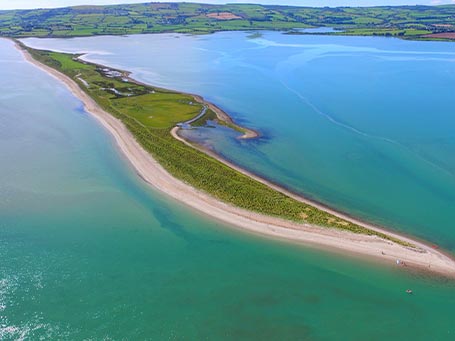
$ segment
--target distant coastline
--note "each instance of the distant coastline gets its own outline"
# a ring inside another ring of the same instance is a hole
[[[74,7],[66,7],[52,10],[42,9],[0,11],[0,36],[20,38],[31,37],[46,37],[61,38],[89,36],[166,33],[205,34],[226,31],[278,30],[295,34],[324,34],[395,37],[402,39],[421,40],[444,40],[453,41],[454,36],[445,34],[455,32],[453,19],[455,12],[455,5],[427,6],[346,6],[340,7],[280,6],[255,4],[253,8],[248,4],[211,4],[170,2],[170,3],[151,3],[149,7],[141,4],[123,4],[106,6]],[[311,29],[305,33],[301,29]]]
[[[409,247],[372,235],[358,234],[333,228],[322,227],[294,222],[253,212],[227,204],[177,179],[166,171],[137,141],[132,134],[121,121],[105,111],[72,79],[58,71],[37,61],[25,50],[20,45],[15,46],[22,52],[26,60],[61,81],[78,98],[84,103],[86,110],[90,113],[112,134],[121,150],[141,178],[153,187],[165,193],[171,197],[209,216],[254,233],[300,242],[309,245],[341,251],[382,261],[392,265],[398,260],[409,267],[415,268],[455,278],[455,260],[441,252],[432,248],[421,242],[357,220],[290,192],[285,189],[255,175],[223,159],[218,155],[209,152],[188,142],[178,135],[179,127],[173,127],[172,136],[191,147],[201,151],[243,174],[248,176],[261,183],[296,200],[306,203],[340,218],[416,246]],[[192,95],[198,101],[208,106],[216,113],[218,118],[230,124],[235,124],[227,114],[213,104],[205,102],[200,96]],[[236,125],[237,129],[243,129],[244,137],[249,138],[257,136],[257,132]]]

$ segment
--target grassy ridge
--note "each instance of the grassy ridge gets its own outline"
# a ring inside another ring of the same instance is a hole
[[[82,6],[52,9],[0,11],[0,36],[19,37],[61,37],[135,34],[168,32],[191,33],[209,33],[217,31],[266,29],[271,30],[290,30],[301,28],[325,26],[345,30],[334,34],[396,36],[411,39],[419,39],[428,34],[455,31],[455,5],[437,6],[403,6],[319,8],[268,5],[240,4],[216,5],[184,3],[146,3],[105,6]]]
[[[191,96],[135,83],[125,78],[124,72],[79,61],[75,55],[36,50],[24,47],[37,60],[65,74],[71,78],[105,110],[120,119],[132,133],[140,144],[171,174],[189,184],[212,195],[220,200],[245,209],[298,222],[347,230],[358,233],[378,236],[408,246],[409,244],[342,219],[314,207],[291,198],[227,166],[215,159],[174,139],[169,132],[176,123],[186,119],[196,107],[200,109],[203,105],[194,102]],[[144,120],[149,110],[154,113],[153,118]],[[213,115],[210,110],[206,115]]]

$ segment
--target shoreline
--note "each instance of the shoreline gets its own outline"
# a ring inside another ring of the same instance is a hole
[[[200,191],[173,177],[147,152],[143,149],[121,121],[105,111],[69,77],[37,61],[26,51],[15,44],[16,48],[21,51],[26,61],[41,69],[61,82],[84,104],[85,110],[93,115],[105,129],[109,131],[114,138],[119,148],[140,177],[154,188],[208,216],[251,232],[276,238],[289,240],[312,246],[346,252],[356,255],[366,256],[394,265],[398,258],[410,268],[417,268],[449,277],[455,277],[455,261],[451,256],[434,249],[422,242],[357,220],[300,196],[230,163],[214,153],[201,149],[205,153],[229,166],[258,181],[293,198],[311,205],[344,219],[348,220],[372,230],[378,231],[415,245],[418,249],[409,248],[377,237],[329,228],[297,223],[252,212],[232,206],[216,199],[204,192]],[[174,137],[194,148],[196,147],[178,136],[178,126],[171,130]],[[199,98],[203,101],[202,97],[195,95],[191,95]],[[204,101],[208,105],[212,104]],[[213,105],[218,110],[223,111]]]

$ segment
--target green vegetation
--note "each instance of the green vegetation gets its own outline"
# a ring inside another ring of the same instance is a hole
[[[209,120],[210,121],[215,121],[219,122],[216,114],[213,110],[209,109],[208,108],[206,114],[195,121],[190,125],[197,127],[200,126],[206,126]]]
[[[52,9],[0,11],[0,36],[19,37],[64,37],[102,35],[115,35],[166,32],[192,33],[199,34],[231,30],[257,30],[261,29],[294,31],[299,28],[316,27],[332,27],[341,31],[326,34],[369,35],[395,36],[410,39],[429,39],[426,34],[449,32],[455,31],[455,5],[437,6],[406,6],[358,7],[320,8],[243,4],[214,5],[185,3],[145,3],[139,4],[104,6],[82,6]]]
[[[219,125],[225,126],[231,129],[240,133],[244,134],[248,133],[248,130],[232,122],[225,121],[218,119],[218,117],[215,112],[211,109],[207,108],[206,114],[199,118],[190,125],[193,126],[206,126],[210,122],[208,121],[212,121]]]
[[[408,246],[409,244],[344,220],[309,205],[299,202],[256,181],[227,166],[202,152],[184,144],[171,136],[170,131],[176,124],[198,114],[203,107],[202,103],[197,103],[190,95],[174,92],[140,84],[128,78],[126,72],[84,62],[75,55],[36,50],[22,46],[37,60],[63,73],[71,78],[105,110],[121,120],[132,133],[140,144],[168,171],[174,176],[197,188],[207,192],[223,201],[245,209],[294,221],[347,230],[358,233],[378,236]],[[206,115],[213,120],[214,116],[213,110],[207,110]]]

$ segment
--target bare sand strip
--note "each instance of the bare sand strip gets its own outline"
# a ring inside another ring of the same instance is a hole
[[[211,155],[239,171],[288,195],[336,215],[344,219],[353,221],[358,224],[387,234],[416,245],[417,249],[405,247],[378,237],[352,233],[347,231],[295,223],[277,218],[266,216],[231,206],[216,199],[211,196],[188,185],[170,175],[150,154],[143,149],[122,122],[100,108],[92,98],[88,95],[70,78],[51,68],[36,61],[25,51],[18,47],[27,61],[35,65],[65,84],[70,91],[84,103],[86,111],[92,114],[113,136],[120,149],[140,176],[153,187],[175,199],[211,217],[254,233],[302,243],[308,245],[348,253],[359,256],[382,261],[395,266],[397,260],[405,263],[407,267],[419,269],[450,277],[455,277],[455,260],[442,252],[438,251],[419,241],[384,230],[355,220],[289,192],[236,166],[231,164],[215,155]],[[189,143],[179,137],[175,128],[172,135],[184,143]]]

